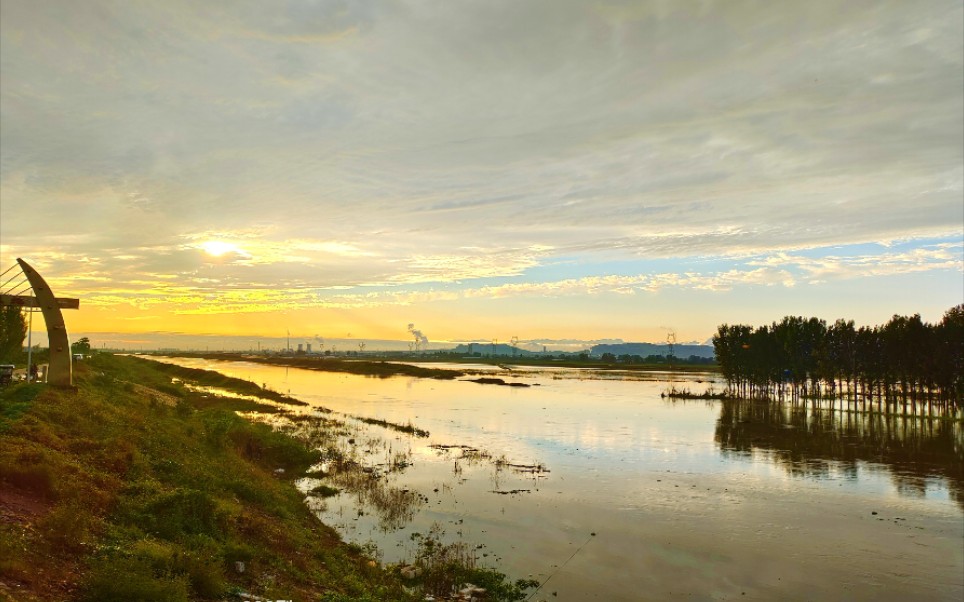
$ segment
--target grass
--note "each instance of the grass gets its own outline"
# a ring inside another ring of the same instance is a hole
[[[521,601],[527,599],[527,590],[538,587],[540,582],[533,580],[522,580],[510,581],[503,574],[491,569],[477,566],[475,553],[471,546],[461,541],[447,543],[443,541],[444,533],[439,525],[435,524],[427,534],[413,533],[410,538],[419,544],[413,566],[416,570],[412,579],[420,585],[426,593],[437,598],[447,596],[470,583],[485,591],[485,599],[490,600]]]
[[[345,359],[325,357],[271,357],[232,353],[205,354],[193,353],[177,353],[181,357],[198,357],[231,361],[243,361],[331,372],[351,373],[381,378],[396,376],[404,376],[445,380],[450,380],[466,375],[462,371],[447,369],[428,368],[406,364],[387,361],[349,360]]]
[[[259,406],[259,411],[279,411],[272,405],[203,394],[171,381],[172,377],[268,398],[256,384],[171,368],[136,358],[99,355],[76,366],[74,390],[18,385],[0,390],[0,493],[5,515],[0,524],[0,581],[32,600],[150,600],[163,601],[218,600],[240,591],[270,599],[403,599],[416,599],[402,588],[399,580],[346,545],[310,512],[291,481],[319,459],[319,454],[297,440],[236,415],[235,410]]]
[[[310,491],[310,493],[319,497],[325,498],[334,496],[339,494],[340,490],[337,488],[322,484],[315,487]]]
[[[661,393],[661,398],[696,400],[722,400],[729,399],[732,397],[725,391],[716,391],[711,387],[707,390],[700,393],[694,393],[688,388],[677,389],[675,386],[671,386],[669,389]]]
[[[298,406],[308,406],[304,402],[249,381],[228,376],[212,371],[178,366],[173,364],[163,363],[132,356],[132,361],[141,363],[141,367],[149,362],[156,372],[181,380],[188,381],[202,386],[222,389],[242,395],[262,398],[284,404]],[[240,410],[245,408],[234,406],[233,407]]]
[[[29,384],[23,382],[19,383],[6,385],[7,389],[4,393],[3,398],[4,402],[0,407],[0,433],[6,431],[10,424],[16,421],[30,406],[32,401],[45,386],[40,383],[33,383]]]
[[[400,424],[378,419],[352,415],[351,417],[364,423],[381,427],[412,435],[421,438],[426,438],[430,436],[430,432],[426,430],[415,427],[411,422],[404,424]]]
[[[448,380],[462,377],[476,371],[435,368],[411,365],[403,362],[465,364],[484,364],[496,366],[559,367],[607,371],[613,370],[638,372],[665,371],[688,373],[720,372],[717,364],[656,363],[646,364],[606,363],[596,359],[582,360],[577,358],[561,359],[552,359],[536,356],[497,356],[469,357],[430,353],[402,357],[396,356],[368,356],[364,359],[345,359],[340,357],[296,356],[279,357],[227,352],[211,353],[178,352],[177,356],[236,361],[244,361],[325,371],[351,373],[384,378],[394,376],[408,376]]]

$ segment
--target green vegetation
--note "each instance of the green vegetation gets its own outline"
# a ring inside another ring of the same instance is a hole
[[[297,440],[236,415],[235,407],[250,407],[253,402],[212,396],[171,382],[170,373],[153,362],[97,354],[89,361],[77,363],[75,391],[19,383],[0,390],[0,497],[5,517],[0,523],[0,581],[20,592],[25,599],[103,601],[155,600],[174,601],[222,599],[241,591],[271,599],[414,599],[401,587],[400,580],[340,541],[335,533],[316,519],[290,481],[319,459],[319,454]],[[277,410],[274,406],[259,403],[261,409]]]
[[[728,399],[732,396],[725,391],[715,391],[712,387],[700,393],[696,393],[685,387],[679,389],[672,385],[669,389],[660,394],[662,398],[677,399],[687,399],[694,400],[698,399],[707,400],[715,400]]]
[[[759,399],[817,397],[865,403],[891,404],[935,406],[946,409],[961,406],[964,393],[964,304],[947,311],[941,322],[934,324],[923,323],[919,315],[908,317],[896,315],[884,326],[855,328],[853,321],[838,320],[831,326],[816,318],[786,317],[781,322],[756,328],[745,325],[721,325],[713,341],[716,354],[730,392],[739,396]]]
[[[23,342],[27,333],[27,323],[20,307],[4,305],[0,307],[0,363],[11,363],[19,359],[22,351]]]
[[[74,354],[78,354],[89,355],[91,352],[91,345],[88,337],[83,337],[75,342],[71,344],[71,352]]]
[[[205,354],[189,353],[178,353],[178,357],[197,357],[214,358],[223,360],[248,361],[273,365],[293,367],[330,372],[342,372],[384,378],[395,376],[405,376],[445,380],[449,380],[464,376],[464,372],[453,370],[426,368],[407,364],[382,361],[350,360],[328,357],[308,357],[304,356],[284,357],[271,357],[232,353]]]
[[[12,386],[7,394],[3,398],[4,402],[0,407],[0,433],[4,433],[15,420],[29,408],[33,400],[44,388],[43,383],[34,383],[28,384],[24,383],[17,386]]]
[[[406,424],[399,424],[379,419],[357,416],[350,416],[364,423],[374,425],[423,438],[430,437],[430,432],[416,427],[410,422]]]
[[[419,584],[424,591],[436,598],[448,595],[466,584],[473,584],[475,590],[484,590],[484,599],[511,601],[521,601],[527,598],[526,590],[540,586],[539,582],[534,580],[517,580],[513,582],[506,580],[504,575],[494,570],[476,566],[476,557],[473,549],[463,542],[444,543],[442,539],[444,533],[436,523],[428,534],[412,533],[411,539],[418,542],[418,548],[414,562],[410,567],[403,567],[401,571],[403,575],[407,573],[409,580]]]
[[[620,354],[604,353],[597,358],[586,353],[565,353],[511,356],[507,355],[489,355],[477,352],[471,354],[455,353],[448,351],[434,351],[417,354],[386,354],[383,358],[399,361],[416,361],[424,363],[438,362],[520,366],[543,366],[593,369],[598,370],[665,370],[671,367],[675,370],[706,371],[716,369],[713,359],[696,356],[682,357],[655,355]]]
[[[244,361],[325,371],[351,373],[383,378],[394,376],[405,376],[449,380],[465,376],[472,371],[416,366],[402,362],[434,363],[483,364],[498,366],[515,366],[579,368],[597,370],[660,371],[670,369],[683,372],[704,372],[717,370],[717,366],[705,358],[667,358],[663,356],[623,356],[601,359],[590,358],[587,354],[577,355],[568,354],[518,357],[496,356],[467,356],[445,352],[436,352],[416,354],[366,354],[366,359],[352,359],[330,356],[271,356],[234,353],[198,353],[178,352],[178,357],[196,357],[235,361]]]
[[[151,370],[159,373],[159,378],[153,378],[157,385],[170,388],[170,381],[171,377],[184,381],[189,381],[198,385],[226,390],[237,394],[271,400],[288,405],[307,406],[304,402],[246,380],[231,377],[212,371],[178,366],[171,364],[152,361],[134,356],[129,358],[143,367],[150,366]],[[265,411],[262,406],[258,411]],[[234,407],[234,409],[246,409],[244,408]]]

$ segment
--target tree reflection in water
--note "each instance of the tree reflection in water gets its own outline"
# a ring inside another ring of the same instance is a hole
[[[952,415],[935,417],[905,416],[875,412],[855,412],[820,407],[813,404],[794,404],[738,399],[722,400],[714,439],[724,453],[751,453],[759,451],[794,475],[821,478],[836,476],[857,480],[859,463],[866,462],[886,466],[900,495],[922,496],[934,478],[944,479],[953,499],[964,508],[964,432],[960,418]]]

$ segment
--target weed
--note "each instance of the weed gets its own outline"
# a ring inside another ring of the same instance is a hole
[[[229,542],[223,548],[222,553],[225,563],[232,564],[238,561],[242,561],[246,562],[252,560],[255,556],[255,550],[250,546],[242,542]]]
[[[94,563],[83,587],[81,598],[82,602],[129,602],[135,600],[147,602],[186,602],[190,599],[187,576],[174,576],[157,571],[150,559],[134,557],[132,558],[109,558],[100,560]]]
[[[21,415],[29,409],[34,399],[42,390],[45,385],[38,383],[19,383],[14,385],[10,385],[4,389],[0,389],[1,393],[0,398],[0,432],[7,430]]]
[[[332,497],[339,494],[340,490],[338,488],[332,487],[322,484],[312,489],[309,493],[316,496],[324,498]]]
[[[148,504],[142,516],[142,526],[148,531],[168,539],[173,539],[186,534],[205,534],[214,537],[221,532],[222,517],[216,503],[208,493],[192,489],[177,489],[172,492],[160,496]]]
[[[56,481],[54,471],[51,464],[36,462],[22,455],[18,458],[3,458],[0,462],[0,481],[21,489],[34,493],[45,499],[55,499],[57,492]]]
[[[419,541],[414,562],[416,569],[414,581],[421,586],[424,594],[444,598],[465,587],[469,584],[485,590],[485,599],[497,601],[514,602],[526,599],[526,590],[539,586],[539,581],[525,580],[509,581],[505,575],[493,569],[477,567],[473,549],[463,541],[443,543],[444,533],[439,524],[434,524],[426,535],[418,533],[412,534],[412,539]]]
[[[37,528],[51,548],[59,551],[78,552],[83,550],[94,530],[95,520],[86,508],[78,504],[72,503],[65,503],[57,506],[37,522]]]

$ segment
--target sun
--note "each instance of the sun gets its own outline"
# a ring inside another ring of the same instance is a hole
[[[214,240],[210,241],[206,241],[200,245],[204,252],[215,257],[219,257],[228,253],[235,253],[242,254],[241,250],[233,244],[222,241]]]

